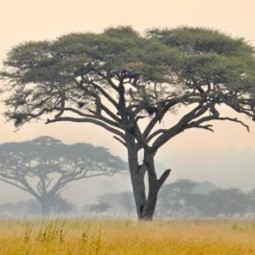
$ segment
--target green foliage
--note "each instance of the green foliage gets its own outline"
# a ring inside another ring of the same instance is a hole
[[[249,56],[254,53],[253,47],[247,44],[243,38],[239,38],[235,39],[230,36],[215,30],[208,29],[196,27],[195,28],[189,27],[182,27],[175,29],[169,29],[161,30],[159,29],[149,30],[147,34],[152,37],[155,37],[159,39],[165,44],[171,47],[178,48],[183,52],[190,53],[214,53],[222,55],[231,56],[240,56],[244,55]]]
[[[202,122],[219,118],[217,106],[221,104],[226,104],[238,112],[242,112],[252,117],[254,116],[255,96],[255,67],[254,48],[241,38],[234,38],[219,31],[202,28],[182,27],[171,29],[159,29],[149,30],[145,36],[141,35],[131,27],[120,26],[115,28],[108,28],[101,33],[73,33],[62,36],[52,41],[29,42],[18,45],[9,52],[2,75],[4,84],[4,91],[8,91],[8,96],[5,102],[7,108],[5,115],[8,120],[14,120],[16,127],[35,119],[47,115],[47,122],[64,121],[89,122],[102,126],[119,137],[126,131],[137,125],[139,119],[154,115],[154,119],[151,124],[155,126],[164,116],[167,111],[174,112],[178,106],[200,105],[200,112],[190,112],[196,115],[187,115],[179,124],[179,128],[201,127]],[[191,123],[192,120],[205,113],[214,113],[212,117]],[[146,137],[140,140],[145,141],[151,133],[146,131]],[[128,118],[129,123],[123,118],[128,114],[133,116]],[[154,130],[150,126],[148,131]]]

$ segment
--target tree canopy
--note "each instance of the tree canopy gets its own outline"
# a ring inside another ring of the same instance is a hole
[[[219,105],[226,105],[239,113],[243,113],[254,119],[254,97],[255,67],[254,48],[241,38],[234,38],[218,31],[201,28],[184,27],[173,29],[151,29],[143,36],[130,27],[107,28],[103,33],[74,33],[62,36],[52,41],[27,42],[14,47],[8,54],[2,74],[5,90],[8,96],[5,101],[6,109],[5,115],[8,120],[14,120],[16,126],[20,126],[35,119],[43,118],[48,123],[63,121],[94,123],[113,133],[114,137],[127,148],[131,177],[139,218],[151,218],[154,212],[158,191],[171,171],[166,169],[158,179],[155,171],[154,158],[159,148],[175,136],[190,128],[197,128],[213,131],[212,120],[226,120],[242,124],[248,129],[247,125],[235,117],[225,116]],[[174,123],[168,121],[161,125],[161,120],[170,115],[179,112],[179,119]],[[146,195],[144,182],[145,172],[149,178],[149,191]],[[145,156],[143,162],[139,163],[138,154],[141,150]]]
[[[42,205],[43,212],[47,213],[52,205],[60,199],[58,197],[65,186],[69,183],[77,180],[104,175],[112,176],[114,173],[118,173],[126,170],[126,163],[119,158],[111,154],[103,147],[96,147],[89,144],[82,143],[70,144],[71,145],[64,144],[59,140],[49,137],[43,136],[30,141],[6,143],[0,145],[0,180],[27,192],[36,198]]]
[[[115,132],[120,135],[116,126],[119,121],[117,114],[120,110],[116,96],[119,96],[117,83],[121,80],[130,85],[129,89],[125,88],[124,96],[129,109],[141,117],[146,113],[150,114],[153,109],[146,109],[147,105],[156,106],[164,102],[171,103],[170,109],[179,105],[193,105],[201,103],[201,95],[207,103],[203,110],[213,113],[210,119],[219,119],[216,109],[217,105],[223,103],[240,112],[244,112],[253,117],[253,110],[254,98],[248,97],[247,92],[254,93],[255,66],[253,54],[255,50],[242,39],[234,39],[217,31],[198,28],[190,28],[186,27],[169,30],[150,30],[145,38],[129,27],[107,28],[102,34],[80,33],[65,35],[54,41],[27,42],[13,48],[9,53],[7,59],[4,63],[7,68],[1,75],[10,82],[8,88],[15,92],[5,102],[8,107],[5,115],[10,119],[14,119],[17,126],[48,113],[56,113],[47,121],[74,120],[78,122],[77,118],[87,118],[86,121],[95,122],[109,129],[116,128]],[[108,110],[101,97],[102,95],[114,109]],[[113,96],[111,92],[118,91],[117,95]],[[197,128],[201,123],[193,123]],[[163,117],[164,111],[157,114]],[[208,98],[211,102],[209,107]]]

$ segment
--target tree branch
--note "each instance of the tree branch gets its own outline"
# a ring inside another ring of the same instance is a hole
[[[19,181],[26,187],[28,192],[32,195],[39,200],[40,199],[40,195],[38,195],[36,191],[30,186],[25,178],[21,178],[23,179]]]
[[[114,126],[118,128],[120,128],[119,123],[117,122],[115,122],[101,115],[98,115],[98,113],[94,111],[90,110],[89,110],[92,114],[83,113],[80,111],[76,109],[69,107],[67,107],[62,110],[72,112],[82,117],[88,118],[99,119],[105,122],[110,125]],[[54,117],[56,120],[60,118],[60,116],[56,116]],[[55,108],[55,110],[60,110],[59,108]]]
[[[166,169],[158,180],[158,188],[159,190],[164,183],[170,174],[171,173],[171,169],[167,169],[167,171]]]
[[[108,93],[99,85],[94,82],[91,81],[90,84],[92,84],[94,88],[96,88],[110,103],[111,101],[111,103],[116,109],[117,111],[118,109],[118,103],[111,97],[109,93]]]
[[[183,131],[184,131],[188,124],[191,120],[196,118],[204,114],[212,105],[211,101],[210,103],[206,104],[200,103],[193,109],[185,115],[179,120],[177,124],[170,128],[155,140],[152,146],[156,150],[163,145],[171,138]]]
[[[20,189],[29,193],[27,189],[25,187],[21,186],[18,184],[9,180],[5,179],[3,179],[7,177],[1,178],[0,176],[0,180],[11,185],[16,187]]]
[[[223,117],[220,117],[215,120],[228,120],[229,121],[238,123],[245,127],[247,130],[248,133],[250,131],[249,126],[240,120],[236,119],[238,118]]]
[[[158,135],[163,134],[169,130],[167,129],[159,129],[157,130],[147,137],[146,142],[149,143],[152,139]]]
[[[87,123],[85,122],[92,123],[98,125],[102,127],[108,131],[115,134],[120,137],[124,138],[124,134],[116,129],[115,129],[100,121],[96,119],[88,118],[83,118],[65,117],[61,117],[57,119],[47,119],[46,124],[57,122],[63,122],[67,121],[74,122],[80,122]]]
[[[180,101],[175,99],[174,99],[172,100],[168,100],[164,106],[160,109],[158,109],[158,111],[155,115],[154,117],[149,123],[145,129],[143,133],[144,137],[147,138],[147,137],[153,129],[158,122],[162,119],[169,109],[175,105]]]
[[[21,189],[22,190],[27,192],[34,196],[34,197],[38,199],[39,197],[39,196],[32,188],[28,183],[24,177],[22,176],[16,177],[12,177],[1,173],[0,176],[1,176],[0,179],[2,181],[12,185],[16,187]],[[19,185],[22,184],[23,186]],[[11,181],[12,180],[14,181]],[[18,184],[19,183],[21,184]]]
[[[208,125],[210,124],[206,125],[196,125],[192,123],[192,124],[187,125],[187,128],[198,128],[203,129],[213,132],[215,131],[212,129],[213,125]]]
[[[114,138],[118,141],[123,145],[126,147],[127,147],[127,145],[123,140],[116,136],[113,136],[113,138]]]
[[[86,175],[87,171],[84,171],[79,177],[77,173],[77,177],[71,176],[65,179],[59,179],[59,180],[53,187],[49,192],[49,193],[56,194],[56,192],[63,188],[67,183],[74,181],[80,180],[84,178],[90,178],[100,176],[111,176],[114,174],[110,172],[108,173],[100,173],[88,175]]]

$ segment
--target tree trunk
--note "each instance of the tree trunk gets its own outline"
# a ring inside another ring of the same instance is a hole
[[[133,192],[138,218],[139,219],[143,218],[142,217],[143,208],[144,208],[146,201],[146,196],[144,178],[145,173],[140,167],[138,161],[138,156],[136,151],[134,150],[129,150],[128,153],[128,158],[130,173],[132,186],[133,188]]]
[[[52,206],[52,199],[51,199],[46,196],[47,197],[43,197],[39,200],[41,205],[41,210],[42,216],[45,216],[46,217],[50,215],[50,211]]]
[[[138,157],[138,152],[133,143],[133,146],[131,142],[128,147],[128,160],[131,179],[133,189],[133,193],[135,201],[138,218],[140,220],[153,220],[153,218],[156,206],[158,193],[161,187],[169,175],[171,170],[166,170],[158,180],[157,177],[154,162],[155,152],[152,151],[151,148],[144,148],[144,158],[143,163],[139,166]],[[148,191],[146,195],[145,180],[145,176],[146,172],[148,175]]]

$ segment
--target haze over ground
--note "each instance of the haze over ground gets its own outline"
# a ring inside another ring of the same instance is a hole
[[[0,60],[2,61],[8,51],[17,44],[25,41],[36,40],[53,39],[61,35],[73,32],[100,32],[109,26],[130,25],[140,32],[144,32],[147,28],[160,27],[173,27],[185,25],[192,26],[201,26],[216,29],[236,37],[242,37],[255,47],[255,34],[254,30],[255,18],[255,2],[251,0],[234,1],[206,0],[161,0],[149,2],[144,0],[138,1],[133,0],[127,1],[107,0],[88,1],[76,0],[69,1],[51,0],[3,0],[0,4],[1,13],[0,20]],[[244,189],[250,189],[255,188],[255,125],[245,117],[241,118],[250,125],[250,134],[243,127],[234,123],[224,122],[215,123],[215,133],[198,130],[187,131],[169,142],[160,152],[157,158],[160,167],[173,169],[168,183],[180,178],[198,180],[196,181],[209,180],[223,187],[234,186]],[[41,122],[26,125],[16,132],[13,123],[7,123],[1,116],[0,121],[0,143],[12,141],[20,141],[29,140],[42,135],[49,135],[57,138],[66,143],[86,142],[107,147],[114,153],[126,160],[126,153],[124,148],[113,139],[111,134],[98,127],[87,124],[62,123],[47,125]],[[70,186],[63,194],[68,199],[80,203],[84,203],[94,198],[105,191],[110,192],[130,189],[130,182],[128,176],[120,176],[120,177],[83,180]],[[14,201],[31,197],[6,184],[0,183],[0,202]],[[1,103],[0,110],[2,113],[4,108]]]

